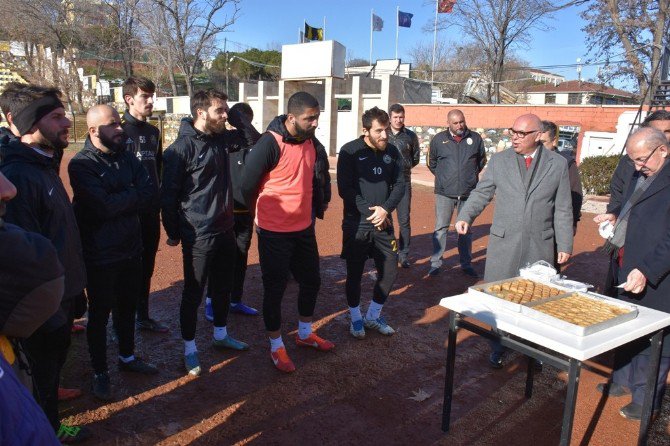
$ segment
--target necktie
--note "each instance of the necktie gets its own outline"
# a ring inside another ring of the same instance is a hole
[[[529,156],[527,156],[525,157],[525,161],[526,169],[528,170],[532,162],[533,158]]]

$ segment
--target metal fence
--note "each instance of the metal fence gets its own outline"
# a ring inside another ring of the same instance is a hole
[[[86,122],[86,113],[77,113],[73,112],[71,117],[72,125],[70,129],[70,141],[75,143],[84,141],[88,134],[88,130]],[[164,123],[164,119],[162,115],[158,115],[157,117],[153,116],[149,118],[149,122],[153,125],[159,128],[163,146],[165,148]]]

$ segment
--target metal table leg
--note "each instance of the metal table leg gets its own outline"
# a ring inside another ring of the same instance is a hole
[[[568,381],[568,385],[563,414],[563,419],[560,442],[560,446],[569,446],[570,444],[574,415],[576,404],[581,366],[581,361],[571,358],[569,360]]]
[[[450,420],[453,390],[456,344],[457,330],[457,313],[450,310],[449,315],[449,327],[446,364],[445,384],[443,408],[442,421],[442,429],[445,433],[449,431]]]
[[[527,367],[527,374],[525,390],[525,397],[528,399],[532,397],[533,385],[535,371],[536,359],[528,356]]]
[[[663,330],[660,330],[651,336],[651,349],[649,367],[646,385],[646,390],[641,418],[640,430],[638,438],[638,445],[646,445],[648,438],[648,432],[651,422],[651,418],[653,407],[653,401],[657,388],[657,379],[659,368],[663,342]]]

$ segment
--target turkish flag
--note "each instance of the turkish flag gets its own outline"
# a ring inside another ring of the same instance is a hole
[[[456,0],[439,0],[438,3],[438,13],[450,13],[453,11],[453,7],[456,2]]]

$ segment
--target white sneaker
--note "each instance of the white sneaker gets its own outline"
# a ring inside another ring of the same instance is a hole
[[[380,333],[387,336],[393,335],[395,332],[395,330],[387,324],[383,316],[381,316],[374,320],[363,319],[365,328],[377,330]]]

